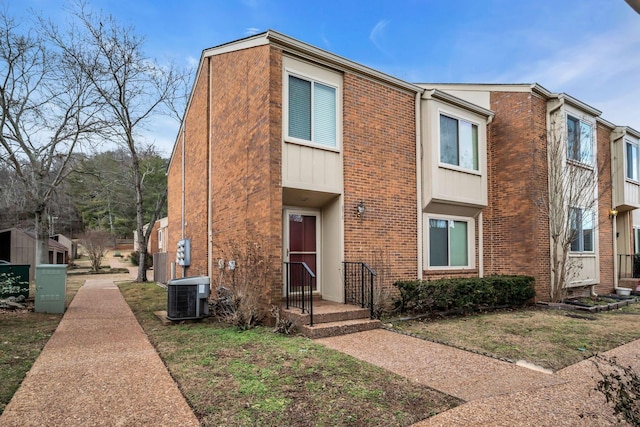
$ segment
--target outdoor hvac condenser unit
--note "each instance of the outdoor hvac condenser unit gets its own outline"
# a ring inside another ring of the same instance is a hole
[[[168,299],[167,318],[170,320],[176,320],[199,319],[208,316],[209,312],[208,307],[208,298],[210,294],[210,279],[206,276],[196,276],[170,280],[167,285],[168,289]]]

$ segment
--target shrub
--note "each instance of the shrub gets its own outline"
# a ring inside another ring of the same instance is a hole
[[[400,290],[400,297],[396,302],[396,306],[401,312],[409,311],[417,313],[424,313],[436,310],[442,311],[455,310],[469,311],[478,309],[505,306],[521,306],[535,296],[534,279],[528,276],[499,276],[495,275],[482,278],[466,278],[440,279],[433,281],[399,281],[393,284]]]
[[[84,248],[90,260],[92,272],[98,272],[101,267],[101,263],[108,249],[111,245],[113,239],[111,234],[105,231],[99,230],[88,230],[79,237],[79,242]]]
[[[130,254],[130,258],[131,262],[134,266],[138,266],[140,262],[140,255],[139,251],[135,251]],[[147,261],[146,264],[146,268],[148,269],[153,266],[153,256],[147,252],[146,257]]]
[[[279,306],[272,305],[270,311],[271,315],[274,319],[275,326],[274,327],[273,332],[289,335],[297,330],[297,323],[295,319],[289,316],[281,310]]]
[[[259,300],[259,295],[251,288],[242,283],[241,284],[228,288],[221,286],[216,289],[216,295],[211,303],[211,309],[212,315],[222,322],[236,326],[241,330],[249,330],[261,324],[265,316],[265,311],[263,306]]]
[[[267,315],[268,309],[265,294],[270,273],[268,261],[257,243],[249,243],[239,244],[232,241],[228,246],[220,250],[221,260],[216,294],[212,302],[212,312],[219,320],[236,326],[242,330],[250,329],[262,323]],[[234,268],[229,268],[231,260]]]
[[[14,296],[23,295],[28,298],[29,290],[29,283],[27,282],[21,281],[20,277],[17,276],[11,273],[0,273],[0,298],[5,298],[10,296]]]
[[[633,260],[633,277],[636,278],[640,278],[640,254],[635,254]]]

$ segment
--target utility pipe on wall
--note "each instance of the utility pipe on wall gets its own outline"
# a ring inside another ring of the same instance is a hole
[[[211,111],[212,99],[212,61],[210,56],[208,59],[208,86],[207,109],[207,161],[208,165],[207,186],[207,260],[208,276],[212,277],[213,271],[212,248],[213,250],[212,237],[212,205],[212,164],[212,115]]]
[[[182,138],[181,151],[181,212],[181,239],[185,239],[185,155],[186,131],[183,126]],[[184,265],[182,269],[183,271],[181,276],[186,277],[186,268]]]
[[[416,169],[417,191],[417,255],[418,279],[422,281],[423,275],[423,225],[422,221],[423,217],[422,210],[422,155],[421,132],[421,126],[422,122],[421,117],[421,102],[423,91],[415,94],[415,109],[416,143]]]

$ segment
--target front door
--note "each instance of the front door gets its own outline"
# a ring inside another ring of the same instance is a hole
[[[315,275],[315,278],[313,292],[319,292],[319,279],[318,275],[319,267],[318,247],[319,223],[319,213],[315,212],[302,212],[288,211],[286,221],[288,227],[287,258],[289,262],[304,262]]]

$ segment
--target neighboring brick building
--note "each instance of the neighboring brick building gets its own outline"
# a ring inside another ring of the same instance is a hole
[[[535,277],[538,299],[544,299],[550,294],[551,252],[549,214],[543,206],[550,196],[549,190],[554,172],[549,169],[549,157],[562,156],[563,167],[588,171],[597,180],[592,201],[585,201],[591,216],[580,228],[583,235],[572,245],[569,255],[570,263],[574,268],[568,279],[570,291],[584,292],[588,290],[601,294],[611,292],[618,284],[619,255],[632,253],[631,212],[640,207],[640,184],[638,180],[638,155],[627,157],[633,146],[637,150],[640,133],[630,128],[618,127],[603,119],[600,111],[565,94],[553,93],[536,84],[501,85],[483,84],[450,84],[436,86],[441,90],[491,109],[495,114],[489,133],[489,205],[485,212],[484,242],[485,274],[527,274]],[[574,149],[573,155],[567,148],[572,126],[580,126],[581,131],[575,143],[587,146]],[[555,138],[561,138],[560,152],[548,152]],[[581,149],[587,154],[579,158]]]
[[[404,279],[473,276],[500,273],[536,276],[539,299],[547,299],[551,271],[549,222],[535,202],[548,196],[547,151],[550,117],[567,113],[592,131],[597,150],[599,188],[596,230],[582,234],[580,253],[573,254],[584,265],[573,286],[598,286],[597,292],[611,291],[616,280],[613,239],[616,223],[622,221],[622,207],[616,221],[605,221],[613,207],[611,151],[607,149],[620,129],[599,118],[600,112],[564,94],[554,94],[537,85],[413,85],[275,32],[269,32],[204,50],[191,96],[168,169],[169,260],[174,259],[178,239],[191,238],[191,264],[184,272],[178,267],[178,275],[210,275],[213,285],[236,278],[228,263],[252,251],[263,263],[263,297],[270,302],[283,298],[284,261],[304,261],[317,276],[316,292],[325,300],[344,301],[343,261],[364,261],[380,273],[380,285],[390,287],[394,281]],[[637,139],[636,131],[625,130]]]

